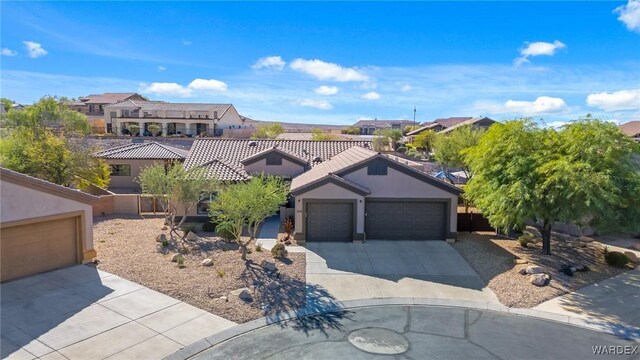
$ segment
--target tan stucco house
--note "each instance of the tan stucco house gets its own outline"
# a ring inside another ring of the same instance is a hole
[[[372,239],[387,240],[436,240],[455,239],[457,234],[457,203],[460,190],[423,172],[376,152],[359,146],[353,146],[294,179],[291,184],[291,192],[295,199],[295,238],[299,241],[352,241]]]
[[[146,98],[136,93],[104,93],[100,94],[92,94],[78,98],[78,101],[67,104],[70,108],[86,115],[94,133],[105,133],[112,132],[112,128],[105,123],[104,111],[104,107],[110,104],[127,100],[143,101],[147,101]]]
[[[158,163],[168,165],[177,162],[183,162],[189,152],[188,150],[167,145],[152,141],[135,143],[120,146],[95,153],[93,156],[103,159],[111,168],[110,181],[108,190],[117,193],[140,193],[141,189],[138,179],[139,174],[144,168]]]
[[[98,201],[97,197],[3,168],[0,168],[1,209],[0,214],[0,274],[2,282],[92,260],[96,255],[93,245],[93,226],[92,205]]]

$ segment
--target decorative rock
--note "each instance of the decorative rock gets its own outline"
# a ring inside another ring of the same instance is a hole
[[[226,302],[228,302],[228,297],[226,296],[221,296],[220,299]]]
[[[293,243],[289,240],[288,240],[284,242],[286,246],[287,245],[288,246],[292,244]]]
[[[629,251],[625,251],[624,254],[625,255],[626,255],[631,263],[635,263],[634,264],[639,262],[639,260],[637,256],[634,252]]]
[[[212,259],[208,258],[207,258],[203,260],[202,263],[203,266],[212,266],[214,263]]]
[[[277,281],[272,281],[267,285],[267,289],[270,290],[274,290],[278,289],[280,285],[279,284]]]
[[[522,268],[519,270],[519,274],[523,275],[527,275],[526,268]]]
[[[576,271],[576,267],[571,266],[566,264],[564,264],[560,267],[559,271],[564,274],[568,276],[573,276]]]
[[[161,234],[156,237],[156,242],[166,242],[167,240],[167,238],[166,234]]]
[[[522,259],[518,258],[514,260],[515,262],[515,264],[526,264],[529,262],[525,259]]]
[[[239,288],[241,289],[237,289],[230,292],[231,295],[239,297],[241,300],[249,302],[253,300],[252,295],[249,289],[247,288]]]
[[[199,238],[194,232],[190,231],[186,236],[185,240],[186,239],[188,241],[194,242],[199,240]]]
[[[165,224],[161,229],[161,230],[165,231],[169,229],[168,228]]]
[[[263,260],[260,265],[261,267],[267,271],[275,271],[276,269],[276,265],[274,262],[266,261],[268,260]]]
[[[530,282],[534,285],[542,287],[543,286],[547,285],[548,281],[550,280],[550,276],[547,274],[533,274],[530,278]]]
[[[179,258],[180,258],[184,257],[180,254],[174,254],[171,259],[172,262],[177,262]]]
[[[526,269],[526,273],[529,274],[542,274],[544,273],[544,269],[538,266],[534,266],[532,265],[533,266],[528,266]]]

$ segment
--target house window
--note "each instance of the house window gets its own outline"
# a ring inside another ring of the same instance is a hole
[[[368,164],[367,171],[368,175],[383,175],[381,176],[387,175],[387,164],[381,161],[375,161]]]
[[[131,165],[127,164],[112,164],[111,167],[111,176],[131,176]]]
[[[282,158],[279,154],[275,153],[271,153],[266,155],[266,165],[273,165],[278,166],[282,165]]]
[[[122,117],[130,117],[130,111],[128,110],[122,110]]]
[[[197,205],[197,214],[200,215],[208,215],[209,205],[212,201],[214,201],[217,195],[218,194],[214,192],[209,194],[203,193],[201,196],[201,198]]]
[[[115,111],[111,111],[110,113],[110,117],[112,118],[116,118],[117,116],[117,112]]]

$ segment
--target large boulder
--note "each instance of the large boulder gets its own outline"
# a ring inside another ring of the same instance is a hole
[[[276,266],[275,262],[272,262],[267,260],[263,260],[260,265],[264,270],[269,271],[274,271],[276,270]]]
[[[205,259],[200,263],[204,266],[213,266],[214,263],[212,259],[208,258]]]
[[[242,300],[245,301],[249,302],[253,300],[252,295],[249,289],[247,288],[239,288],[241,289],[237,289],[230,292],[230,295],[235,296],[236,296]]]
[[[542,274],[545,272],[543,268],[538,266],[531,265],[526,268],[526,274],[532,275],[533,274]]]
[[[530,276],[530,282],[534,285],[542,287],[543,286],[547,285],[551,277],[547,274],[534,274]]]
[[[267,285],[267,289],[272,291],[277,289],[281,286],[280,285],[277,281],[272,281]]]
[[[194,242],[199,240],[199,238],[194,232],[190,231],[186,236],[186,238],[185,238],[187,241]]]
[[[639,263],[639,261],[638,257],[634,252],[630,251],[625,251],[624,254],[625,255],[627,256],[630,262],[635,264]]]

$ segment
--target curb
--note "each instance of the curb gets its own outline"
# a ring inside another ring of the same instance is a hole
[[[598,323],[593,321],[539,310],[515,308],[510,308],[500,304],[485,302],[430,298],[379,298],[373,299],[348,300],[328,305],[325,309],[301,309],[253,320],[222,331],[191,344],[164,358],[164,360],[181,360],[190,358],[220,343],[249,332],[277,323],[303,317],[319,315],[353,309],[383,306],[425,306],[459,308],[500,312],[564,324],[620,337],[640,343],[640,328],[624,325],[604,322]]]

